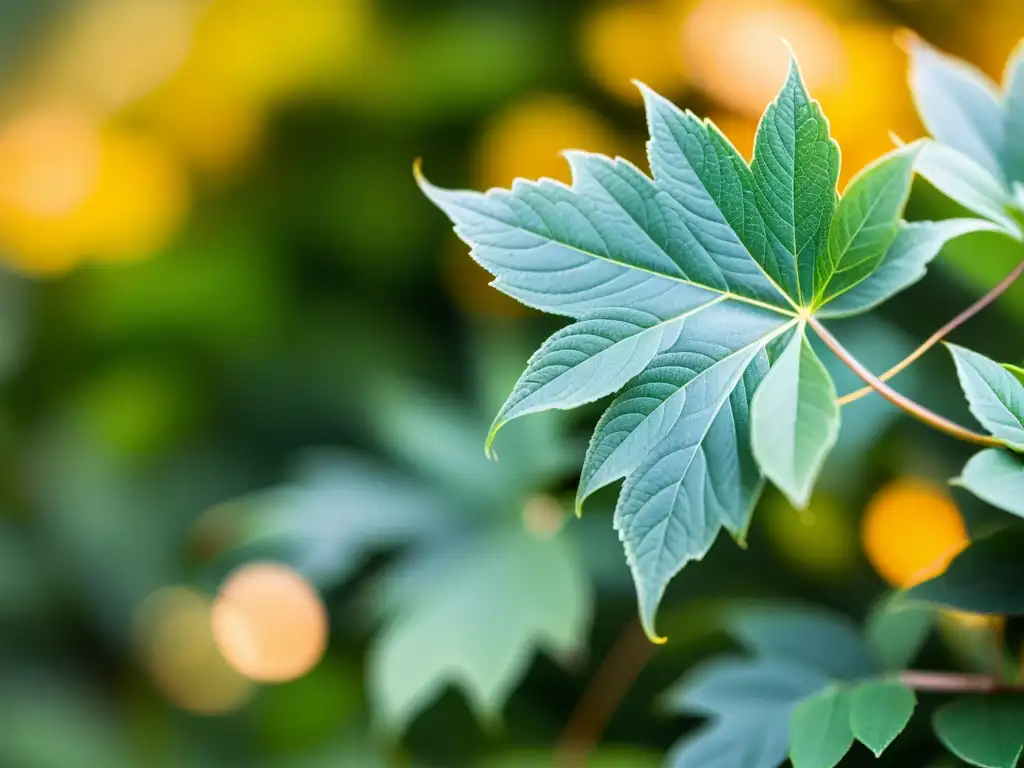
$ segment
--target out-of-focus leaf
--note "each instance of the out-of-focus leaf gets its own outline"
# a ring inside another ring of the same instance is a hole
[[[909,722],[916,705],[916,698],[913,690],[898,682],[876,681],[862,683],[849,692],[850,726],[856,738],[875,753],[879,757],[903,730]]]
[[[850,723],[849,691],[835,687],[831,687],[801,701],[795,706],[790,716],[790,758],[794,768],[835,768],[852,746],[854,738]]]
[[[1024,699],[1012,695],[963,697],[943,706],[934,713],[933,724],[935,733],[943,744],[958,757],[971,764],[985,768],[1015,768],[1024,746]]]
[[[913,661],[932,629],[935,619],[935,611],[929,606],[917,604],[906,599],[903,594],[897,592],[887,597],[874,607],[867,620],[865,631],[867,641],[876,659],[888,670],[903,670]]]
[[[967,612],[1002,615],[1024,615],[1024,558],[1020,557],[1024,549],[1024,530],[1008,529],[974,542],[954,559],[944,573],[911,589],[907,594],[912,599],[921,600]]]
[[[590,587],[572,548],[561,536],[541,540],[516,524],[474,536],[408,563],[390,578],[386,603],[390,618],[372,648],[369,663],[369,685],[373,702],[384,724],[393,731],[400,731],[450,683],[461,688],[481,720],[493,722],[528,666],[535,650],[542,649],[558,658],[570,658],[581,649],[590,618]]]
[[[638,748],[608,746],[599,748],[587,757],[587,768],[656,768],[662,764],[662,758],[660,754]],[[498,758],[485,760],[479,768],[550,768],[552,764],[552,756],[550,751],[518,751]]]
[[[301,465],[295,483],[238,501],[248,541],[262,541],[280,546],[298,570],[323,588],[339,583],[361,566],[369,554],[422,540],[450,529],[458,511],[428,487],[356,455],[340,451],[324,452],[309,455]]]
[[[982,355],[957,345],[947,344],[955,362],[959,380],[973,415],[995,436],[1016,450],[1024,451],[1024,386],[1014,375],[998,364]]]
[[[789,660],[817,670],[831,679],[852,679],[877,672],[877,666],[855,625],[846,617],[819,609],[799,606],[767,606],[763,607],[745,607],[734,612],[727,622],[727,629],[742,645],[761,657]]]
[[[996,178],[1001,176],[1001,159],[1005,137],[1001,100],[997,87],[979,70],[965,62],[945,54],[915,37],[910,47],[910,79],[911,91],[920,116],[928,131],[940,141],[966,155]]]
[[[840,417],[834,385],[830,376],[806,339],[805,327],[801,325],[754,394],[751,411],[753,453],[762,470],[785,494],[797,509],[805,508],[824,461],[839,436]]]
[[[1024,461],[1018,456],[1007,451],[995,449],[986,449],[972,457],[965,466],[960,477],[951,482],[956,485],[963,487],[982,500],[1000,509],[1024,518]]]

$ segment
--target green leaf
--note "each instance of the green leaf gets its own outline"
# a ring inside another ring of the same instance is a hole
[[[1024,368],[1015,365],[1003,363],[1003,367],[1017,378],[1017,380],[1024,384]]]
[[[800,606],[745,607],[732,613],[727,620],[727,630],[742,645],[760,657],[787,660],[815,670],[830,679],[839,680],[853,679],[876,673],[878,669],[856,626],[847,617],[820,609]]]
[[[822,318],[853,316],[870,310],[917,282],[925,276],[927,266],[949,241],[974,232],[985,231],[1003,232],[1003,228],[986,220],[974,218],[965,218],[931,222],[901,223],[896,238],[890,246],[875,271],[848,291],[837,296],[815,313]]]
[[[589,624],[590,608],[589,584],[574,552],[562,537],[541,540],[515,525],[476,536],[408,562],[389,579],[387,604],[392,618],[372,647],[368,664],[369,688],[377,711],[388,728],[398,732],[439,695],[447,683],[459,685],[477,713],[484,721],[494,721],[539,647],[563,659],[579,653]]]
[[[840,417],[834,384],[805,337],[805,327],[802,323],[798,328],[754,395],[752,406],[752,442],[754,455],[764,474],[779,487],[796,508],[806,508],[815,481],[828,454],[838,436]]]
[[[766,111],[758,127],[751,166],[755,184],[756,199],[770,233],[784,246],[796,267],[795,284],[786,285],[788,293],[801,305],[810,304],[814,294],[817,265],[825,257],[830,226],[838,198],[836,187],[839,173],[840,155],[838,145],[829,136],[828,124],[817,102],[810,99],[803,82],[795,59],[791,59],[789,76],[783,90]]]
[[[598,310],[556,333],[531,357],[526,369],[497,415],[487,440],[488,450],[500,426],[517,417],[553,408],[566,409],[573,408],[611,394],[644,370],[659,351],[672,345],[678,337],[685,315],[665,320],[649,313],[623,309],[615,310]]]
[[[1005,142],[1002,155],[1005,176],[1011,182],[1024,182],[1024,143],[1020,137],[1024,135],[1024,44],[1018,44],[1008,63],[1004,81],[1005,93],[1005,129],[1004,134]]]
[[[689,561],[705,555],[723,526],[742,539],[764,482],[748,448],[750,398],[769,368],[763,346],[779,330],[770,318],[756,317],[741,321],[735,317],[736,309],[723,305],[720,311],[702,315],[686,326],[675,345],[659,355],[612,405],[599,424],[589,449],[580,490],[581,498],[595,489],[627,473],[614,518],[637,587],[642,623],[650,638],[658,640],[654,627],[655,612],[670,579]],[[716,333],[705,326],[720,321],[735,329],[732,334],[717,333],[722,342],[714,346],[703,341]]]
[[[1024,699],[1016,695],[963,697],[943,706],[936,711],[933,718],[933,727],[938,738],[953,754],[972,765],[988,768],[1014,768],[1017,764],[1024,745]]]
[[[903,593],[897,592],[890,595],[873,608],[866,622],[865,635],[872,652],[886,670],[904,670],[917,655],[934,625],[935,611],[930,606],[918,604],[906,599]]]
[[[1015,450],[1024,450],[1024,385],[1008,370],[983,355],[953,344],[946,344],[953,356],[961,386],[967,398],[971,413],[996,437]]]
[[[903,730],[909,722],[916,705],[916,696],[910,688],[898,682],[882,681],[874,681],[859,684],[849,693],[850,726],[855,737],[875,753],[879,757]]]
[[[943,574],[914,587],[907,593],[908,597],[974,613],[1012,615],[1024,615],[1024,550],[1024,532],[1019,529],[1008,529],[976,541],[954,559]]]
[[[849,184],[841,199],[832,222],[825,257],[819,259],[815,273],[816,306],[821,306],[853,288],[876,271],[899,233],[899,225],[910,191],[915,160],[923,145],[918,142],[889,153],[862,169]]]
[[[802,699],[827,687],[831,683],[827,677],[794,661],[767,659],[750,660],[720,659],[703,665],[682,680],[666,695],[665,702],[670,710],[682,713],[713,716],[713,723],[675,746],[667,761],[668,765],[684,768],[775,768],[787,757],[789,741],[789,717],[794,705]]]
[[[801,701],[793,710],[790,717],[790,758],[794,768],[832,768],[838,764],[850,749],[854,739],[850,723],[849,693],[835,686]]]
[[[1003,110],[996,86],[979,70],[963,61],[944,54],[918,38],[914,38],[909,48],[911,91],[921,119],[928,131],[941,142],[963,153],[998,179],[1002,173],[1000,159],[1003,150],[1004,136]]]
[[[988,449],[978,453],[967,462],[959,478],[951,482],[965,488],[977,497],[991,505],[1024,518],[1024,463],[1019,456],[997,449]]]
[[[1014,203],[1013,198],[997,177],[966,155],[948,146],[929,140],[918,156],[916,167],[917,172],[941,192],[965,208],[984,217],[997,224],[1007,233],[1018,240],[1022,239],[1021,228],[1007,212]]]

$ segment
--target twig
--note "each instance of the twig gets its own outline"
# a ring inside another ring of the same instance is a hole
[[[630,620],[602,662],[572,713],[555,750],[553,764],[558,768],[578,768],[586,765],[591,752],[597,746],[608,723],[614,715],[639,674],[659,646],[651,643],[636,620]]]
[[[878,377],[882,382],[887,381],[904,370],[947,336],[991,304],[1009,288],[1024,272],[1024,260],[983,296],[944,325],[910,354]],[[841,406],[854,402],[869,394],[874,390],[871,386],[865,386],[838,399],[837,403]]]
[[[913,417],[935,429],[965,442],[988,447],[1002,447],[1003,443],[997,438],[970,430],[930,410],[896,391],[872,373],[849,352],[816,317],[808,316],[807,321],[822,340],[851,370],[888,401]]]
[[[1024,691],[1024,686],[1016,684],[1002,682],[993,677],[975,674],[951,673],[911,670],[907,670],[899,673],[899,681],[911,688],[921,691],[963,693],[990,693],[1019,692]]]

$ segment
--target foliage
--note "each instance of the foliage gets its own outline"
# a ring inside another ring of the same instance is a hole
[[[997,506],[1021,515],[1016,487],[1024,481],[1024,386],[1018,368],[1004,367],[965,347],[949,345],[970,411],[990,434],[974,433],[900,395],[866,369],[820,321],[865,313],[912,285],[948,240],[986,229],[1020,242],[1024,217],[1024,170],[1018,128],[1024,125],[1024,48],[1011,59],[1004,99],[974,70],[913,39],[911,83],[922,118],[935,138],[899,147],[862,169],[839,195],[840,154],[821,109],[808,93],[794,57],[782,90],[760,119],[749,164],[711,121],[700,119],[639,84],[648,117],[650,177],[625,159],[567,150],[573,183],[517,180],[509,190],[451,191],[432,185],[414,168],[421,189],[451,220],[476,261],[495,277],[491,285],[528,306],[575,320],[537,350],[494,420],[484,446],[488,455],[501,426],[519,417],[552,409],[570,409],[618,393],[598,422],[584,461],[576,508],[602,486],[623,479],[614,518],[634,578],[643,630],[656,643],[655,617],[668,583],[689,561],[703,559],[722,528],[744,545],[754,509],[767,478],[799,509],[805,508],[840,429],[840,404],[832,377],[808,339],[809,330],[875,390],[922,422],[987,450],[972,458],[958,483]],[[901,673],[932,625],[928,609],[900,608],[896,599],[870,622],[866,641],[834,618],[793,612],[739,616],[731,632],[756,658],[713,662],[680,684],[667,698],[674,711],[712,716],[712,724],[677,747],[669,761],[676,766],[776,766],[788,756],[796,768],[832,768],[858,739],[878,756],[903,732],[915,708],[914,676]],[[979,613],[1020,614],[1020,533],[1009,529],[972,544],[938,576],[910,590],[906,597]],[[1012,697],[982,704],[956,702],[936,713],[935,732],[954,754],[977,765],[1015,765],[1022,745],[1002,735],[1019,729],[1019,700]],[[982,218],[907,223],[903,218],[915,169],[947,196]]]

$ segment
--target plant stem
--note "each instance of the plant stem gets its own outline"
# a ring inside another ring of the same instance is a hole
[[[900,673],[898,677],[900,682],[916,690],[936,692],[967,693],[986,693],[1017,692],[1024,691],[1024,686],[1001,682],[994,678],[986,675],[907,670]]]
[[[918,420],[957,439],[974,444],[989,447],[1002,447],[1003,443],[997,438],[970,430],[926,408],[896,391],[872,373],[849,352],[827,329],[820,321],[812,316],[808,316],[807,322],[832,352],[873,389],[894,405]]]
[[[909,355],[878,377],[882,382],[887,381],[905,369],[952,332],[990,305],[1010,287],[1024,272],[1024,261],[1021,261],[1012,271],[983,296],[944,325]],[[838,399],[837,403],[841,406],[851,403],[873,392],[872,386],[865,386]]]
[[[599,742],[606,726],[620,706],[622,700],[631,688],[636,678],[658,647],[650,642],[636,620],[631,620],[624,628],[621,634],[604,659],[572,713],[555,750],[553,764],[559,768],[577,768],[587,765],[591,753]]]

